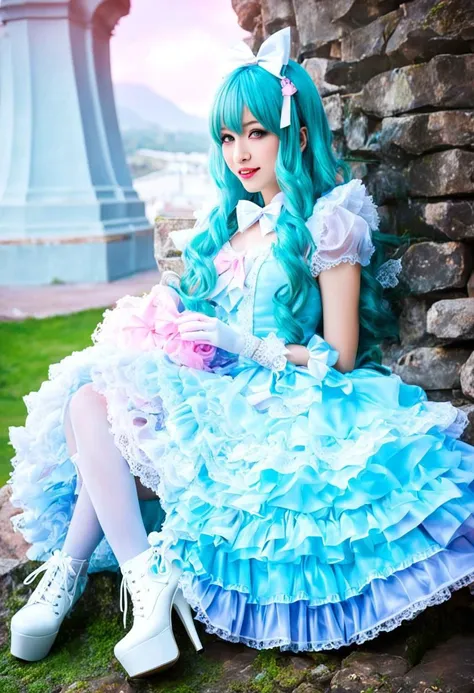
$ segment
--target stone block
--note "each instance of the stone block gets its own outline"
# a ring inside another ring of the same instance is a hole
[[[470,276],[467,285],[467,292],[469,297],[474,297],[474,271]]]
[[[344,120],[344,133],[346,140],[346,144],[349,150],[356,151],[365,150],[368,136],[368,119],[366,115],[362,113],[356,114],[352,114]]]
[[[390,162],[383,162],[376,168],[371,170],[366,177],[366,183],[369,193],[372,194],[377,205],[383,204],[388,201],[395,200],[404,200],[407,196],[407,186],[406,175],[403,169],[395,165],[391,165]]]
[[[473,690],[474,672],[474,637],[470,635],[456,635],[425,654],[420,663],[414,666],[403,678],[398,680],[392,689],[400,693],[425,693],[429,692],[448,693],[469,693]]]
[[[444,390],[460,387],[460,374],[461,368],[472,352],[468,349],[455,347],[418,347],[405,353],[398,358],[393,365],[393,371],[401,377],[404,382],[419,386],[426,390]]]
[[[20,561],[25,559],[26,552],[29,547],[19,532],[14,532],[10,519],[15,515],[21,512],[20,508],[16,508],[10,503],[11,489],[10,485],[5,485],[0,490],[0,559],[4,559],[3,568],[9,567],[10,569]],[[11,562],[16,560],[16,564]]]
[[[464,411],[467,416],[468,420],[468,424],[461,437],[463,441],[471,445],[474,445],[474,402],[469,404],[465,404],[460,407],[461,410]]]
[[[246,31],[252,32],[254,30],[257,20],[261,14],[260,0],[231,0],[233,9],[236,13],[239,25]]]
[[[302,65],[307,70],[316,86],[321,97],[324,97],[341,91],[344,89],[340,85],[332,84],[328,81],[326,76],[328,70],[335,61],[329,60],[326,58],[309,58],[304,60]]]
[[[438,55],[428,62],[394,69],[375,76],[363,88],[361,97],[362,107],[365,112],[381,118],[429,106],[441,108],[445,106],[452,108],[469,108],[474,106],[474,54],[465,55]]]
[[[436,55],[468,52],[469,48],[468,42],[474,38],[472,4],[470,0],[416,0],[403,4],[403,15],[388,39],[385,51],[392,61],[401,64],[411,64],[430,59]]]
[[[384,118],[382,122],[382,127],[376,143],[381,151],[390,155],[393,148],[399,148],[410,154],[419,155],[434,149],[442,147],[467,147],[474,144],[474,111],[453,110]]]
[[[360,693],[367,690],[377,690],[395,677],[403,676],[408,670],[408,662],[404,657],[392,655],[360,651],[356,651],[344,659],[341,668],[332,679],[330,689],[331,693]]]
[[[427,313],[434,300],[426,298],[405,297],[400,302],[402,309],[399,318],[399,327],[400,341],[403,346],[435,346],[438,342],[435,336],[429,334],[427,330]]]
[[[431,237],[435,240],[444,240],[448,238],[454,241],[460,241],[466,239],[474,239],[474,201],[467,199],[451,199],[429,202],[421,200],[411,199],[400,204],[397,211],[398,223],[399,228],[409,229],[411,235],[419,235]]]
[[[403,14],[401,8],[384,15],[367,25],[349,32],[342,38],[341,45],[341,57],[343,61],[349,62],[362,61],[376,58],[380,67],[379,66],[378,72],[384,71],[384,65],[390,65],[386,55],[386,48],[387,42],[402,18]]]
[[[196,220],[192,218],[179,217],[171,218],[162,217],[157,219],[155,226],[154,243],[154,252],[157,263],[162,259],[170,257],[175,257],[181,254],[177,251],[169,235],[170,232],[184,230],[193,227]]]
[[[339,93],[323,98],[323,103],[324,107],[331,131],[335,132],[337,131],[341,131],[343,127],[343,103]]]
[[[349,6],[353,4],[354,0],[336,0],[332,2],[321,2],[317,0],[293,0],[295,19],[300,39],[301,53],[306,57],[310,57],[333,41],[340,39],[344,32],[344,23],[337,20],[343,15]]]
[[[183,274],[184,269],[184,265],[183,260],[179,257],[171,257],[158,260],[157,263],[161,273],[168,271],[174,272],[180,276]]]
[[[411,195],[432,197],[474,193],[474,152],[467,151],[460,149],[452,149],[425,155],[415,159],[408,168],[408,179],[409,191]]]
[[[261,0],[261,9],[263,26],[267,36],[279,30],[288,26],[295,28],[295,18],[292,0]],[[292,31],[292,36],[296,32]]]
[[[461,369],[460,378],[460,383],[463,394],[469,398],[469,399],[474,400],[474,353],[472,353],[463,365]]]
[[[400,279],[405,282],[413,294],[418,295],[445,289],[464,288],[470,275],[472,265],[471,252],[467,245],[457,242],[436,243],[432,242],[420,242],[409,247],[403,255]]]
[[[447,299],[435,302],[430,308],[427,313],[427,331],[441,338],[464,339],[462,340],[474,339],[474,298],[459,298],[457,299]]]

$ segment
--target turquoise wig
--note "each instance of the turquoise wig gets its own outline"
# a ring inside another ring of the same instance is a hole
[[[276,224],[275,257],[287,275],[287,283],[276,291],[273,300],[279,336],[289,343],[302,343],[303,332],[298,322],[298,314],[307,299],[309,288],[314,281],[304,258],[316,249],[305,220],[311,216],[316,199],[339,184],[351,180],[350,166],[335,156],[332,147],[332,135],[320,96],[307,71],[291,59],[282,73],[296,85],[297,92],[291,99],[291,126],[280,129],[282,97],[280,80],[256,64],[239,67],[229,74],[218,89],[211,109],[209,125],[212,139],[209,168],[218,190],[219,202],[209,216],[206,229],[194,237],[186,247],[183,255],[185,270],[180,283],[180,293],[185,307],[212,315],[212,305],[206,299],[216,284],[217,274],[213,260],[223,245],[237,230],[236,207],[239,200],[246,199],[264,206],[261,193],[248,193],[240,181],[227,167],[222,153],[221,130],[223,126],[237,133],[242,133],[242,116],[245,105],[266,130],[276,134],[280,139],[275,171],[278,185],[285,195],[285,202]],[[382,244],[393,243],[395,238],[375,232],[372,236],[377,249],[370,266],[361,269],[360,330],[356,367],[381,364],[380,340],[397,334],[396,319],[387,302],[382,300],[382,287],[373,275],[384,258]],[[307,128],[307,145],[302,153],[300,145],[300,129],[303,125]]]

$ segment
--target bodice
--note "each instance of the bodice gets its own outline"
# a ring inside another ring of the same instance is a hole
[[[253,247],[242,253],[233,249],[228,240],[214,259],[219,276],[216,286],[208,298],[215,303],[217,317],[261,337],[277,331],[273,298],[276,291],[287,283],[287,277],[274,256],[271,246]],[[308,263],[311,275],[316,279],[321,272],[342,263],[368,265],[375,250],[371,234],[379,225],[379,219],[375,203],[360,180],[354,179],[344,184],[340,184],[320,197],[314,205],[313,213],[306,222],[315,246]],[[321,334],[322,322],[322,303],[319,285],[316,280],[311,288],[303,309],[297,317],[303,330],[305,346],[315,333]],[[193,229],[169,233],[175,245],[180,250],[197,234],[207,229],[208,215],[202,215]],[[395,287],[398,282],[396,276],[401,268],[400,261],[389,260],[380,267],[376,277],[383,286]],[[262,216],[279,197],[283,193],[279,193],[262,211]]]

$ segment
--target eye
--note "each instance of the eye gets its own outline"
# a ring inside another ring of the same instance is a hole
[[[249,134],[251,137],[255,135],[256,135],[256,137],[252,137],[258,139],[266,135],[267,134],[265,130],[261,129],[253,129]]]
[[[233,140],[233,138],[232,136],[228,134],[225,134],[221,136],[221,142],[224,143],[229,142]],[[230,138],[231,139],[226,139],[226,138]]]

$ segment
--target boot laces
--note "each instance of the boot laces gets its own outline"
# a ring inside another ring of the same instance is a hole
[[[122,578],[120,589],[120,610],[123,614],[123,624],[126,629],[128,605],[128,595],[129,591],[132,601],[132,610],[133,616],[144,616],[145,607],[144,598],[150,591],[149,585],[145,585],[145,577],[151,572],[155,581],[167,584],[172,568],[172,560],[168,559],[177,555],[168,550],[175,541],[174,533],[160,532],[151,532],[148,537],[152,548],[145,564],[140,571],[127,569]]]
[[[56,615],[60,615],[58,611],[60,600],[64,597],[68,603],[68,608],[71,607],[74,597],[76,581],[77,576],[71,565],[70,558],[57,549],[50,559],[29,574],[24,580],[24,584],[27,585],[34,581],[37,576],[44,572],[45,574],[30,598],[29,604],[40,603],[47,604],[53,608]],[[74,579],[71,586],[70,578]]]

